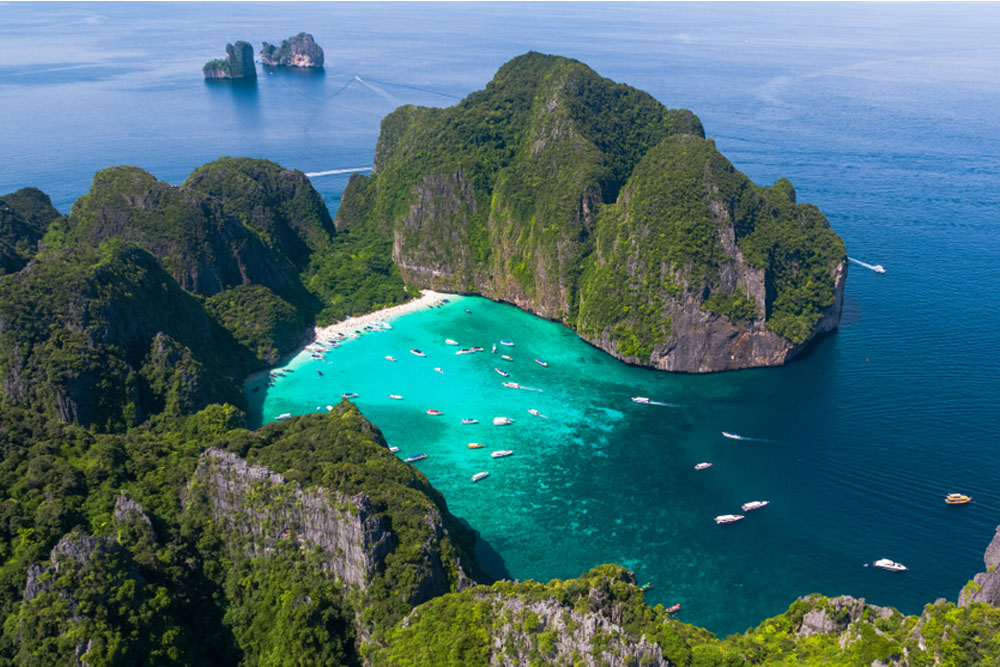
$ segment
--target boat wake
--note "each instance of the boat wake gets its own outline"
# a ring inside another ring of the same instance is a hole
[[[759,442],[776,442],[770,439],[745,436],[735,433],[727,432],[722,432],[723,436],[730,439],[742,441]]]
[[[678,404],[669,403],[650,400],[648,405],[654,405],[675,408],[682,407]]]
[[[310,178],[330,175],[356,173],[359,172],[371,171],[372,167],[367,167],[345,168],[339,169],[335,169],[313,172],[306,172],[305,175]]]
[[[850,261],[877,273],[885,273],[885,270],[883,266],[879,264],[875,265],[872,265],[859,260],[852,257],[847,257]]]

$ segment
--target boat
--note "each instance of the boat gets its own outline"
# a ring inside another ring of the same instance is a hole
[[[882,558],[873,562],[874,567],[891,571],[905,571],[909,569],[900,563],[891,560],[886,558]]]
[[[378,324],[384,329],[389,330],[392,328],[389,324],[389,323],[385,321],[382,321]]]
[[[513,450],[497,450],[490,453],[491,458],[501,458],[509,456],[513,454]]]
[[[746,512],[762,508],[769,504],[770,501],[764,501],[756,500],[745,503],[741,505],[741,509]]]
[[[492,347],[492,353],[496,354],[496,344],[494,343]]]
[[[678,611],[682,608],[680,603],[676,603],[670,607],[666,608],[665,612],[669,613],[673,613]]]
[[[963,504],[967,503],[971,501],[971,497],[963,494],[955,493],[950,493],[946,495],[945,500],[946,504]]]
[[[403,396],[396,394],[390,394],[388,397],[391,399],[398,400],[402,400]]]
[[[513,362],[513,358],[507,355],[503,355],[502,354],[501,359],[506,361]]]
[[[494,370],[499,374],[504,377],[508,377],[509,376],[509,372],[499,368],[495,368]]]
[[[743,439],[741,435],[735,433],[722,431],[722,434],[724,437],[737,440],[741,440]]]
[[[515,382],[502,382],[502,385],[506,387],[511,388],[517,389],[521,388],[519,384]]]
[[[533,415],[542,418],[546,419],[549,418],[536,409],[532,408],[528,408],[528,412]]]
[[[427,355],[420,350],[415,348],[414,348],[409,351],[413,354],[420,357],[424,357]]]
[[[638,397],[631,397],[631,400],[636,403],[643,404],[649,404],[650,402],[650,398],[646,397],[642,397],[636,396]]]
[[[548,367],[548,363],[541,359],[537,358],[533,361],[538,364],[544,367]]]
[[[475,351],[469,348],[459,348],[461,349],[457,350],[455,354],[458,355],[469,354],[474,352]]]
[[[872,270],[877,273],[883,274],[887,272],[886,271],[885,268],[881,265],[879,264],[872,266]]]
[[[389,355],[386,355],[385,358],[386,360],[391,362],[395,362],[396,360],[395,358]]]
[[[434,370],[439,373],[444,374],[444,371],[439,367],[435,367]]]
[[[483,352],[485,348],[474,346],[470,348],[469,348],[471,352]]]
[[[471,442],[467,444],[467,448],[470,449],[479,449],[484,447],[484,444],[481,443]]]
[[[646,591],[651,589],[652,588],[652,584],[648,582],[638,587],[640,591]]]
[[[435,409],[429,409],[425,412],[431,416],[440,416],[444,414],[442,411]]]
[[[733,523],[744,519],[743,515],[724,514],[726,515],[720,515],[715,517],[714,521],[719,525],[724,524]]]
[[[512,347],[514,346],[514,342],[506,340],[501,338],[500,343],[502,345]]]
[[[274,419],[277,421],[282,420],[293,417],[292,413],[284,413],[279,415]]]
[[[414,455],[403,460],[407,463],[412,463],[418,461],[428,458],[428,455],[424,453],[421,453]]]
[[[478,424],[478,420],[473,418],[464,418],[461,420],[461,424],[466,425]]]
[[[471,482],[476,482],[488,476],[489,476],[489,472],[479,472],[475,474],[471,478]]]
[[[455,346],[459,345],[459,343],[453,339],[447,338],[445,341],[446,344]]]
[[[350,399],[358,397],[358,394],[353,392],[348,392],[341,395],[342,399]]]
[[[512,424],[514,420],[510,418],[504,417],[493,417],[493,425],[507,425]]]
[[[465,312],[471,314],[472,311],[469,309],[465,309]]]
[[[709,462],[700,462],[694,466],[695,471],[696,470],[703,470],[712,467],[713,463]]]
[[[395,453],[399,451],[399,447],[397,446],[389,446],[389,451],[393,453]]]

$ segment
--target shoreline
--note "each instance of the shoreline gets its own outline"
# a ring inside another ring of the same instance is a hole
[[[392,306],[358,316],[350,317],[342,321],[323,327],[314,327],[311,334],[307,334],[307,342],[299,351],[308,345],[319,340],[327,339],[338,334],[348,335],[357,329],[362,329],[366,326],[420,310],[432,308],[442,303],[444,299],[452,298],[454,295],[423,289],[420,297],[399,305]]]

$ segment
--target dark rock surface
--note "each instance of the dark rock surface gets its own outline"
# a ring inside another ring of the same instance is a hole
[[[227,44],[226,49],[227,59],[210,61],[203,66],[203,74],[206,79],[256,79],[256,71],[253,56],[253,50],[250,44],[242,40],[232,44]]]
[[[958,605],[963,607],[975,602],[981,602],[996,606],[1000,606],[1000,565],[1000,526],[998,526],[995,534],[984,554],[984,561],[987,571],[976,574],[973,579],[961,590],[958,600]]]
[[[262,63],[267,66],[274,66],[308,68],[322,68],[324,64],[324,53],[322,48],[316,44],[311,34],[303,32],[295,36],[282,41],[280,48],[264,41],[260,54]]]

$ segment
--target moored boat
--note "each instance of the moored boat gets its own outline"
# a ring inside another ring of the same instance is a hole
[[[471,442],[467,444],[467,448],[470,449],[479,449],[484,447],[484,443],[482,443]]]
[[[513,362],[513,358],[508,355],[501,355],[501,359],[506,361]]]
[[[278,421],[290,418],[293,416],[292,413],[282,413],[275,418],[276,421]]]
[[[718,525],[732,523],[745,519],[743,515],[726,514],[724,515],[720,515],[715,517],[715,521]]]
[[[435,367],[434,370],[439,373],[444,374],[444,370],[439,367]]]
[[[408,463],[412,463],[418,461],[428,458],[428,455],[425,453],[421,453],[414,455],[404,459],[404,462]]]
[[[396,394],[390,394],[388,397],[391,399],[398,400],[402,400],[403,396]]]
[[[353,392],[346,392],[341,395],[342,399],[352,399],[358,397],[358,394]]]
[[[391,362],[395,362],[396,360],[395,358],[389,355],[386,355],[385,358],[386,360]]]
[[[631,400],[636,403],[642,404],[646,404],[650,403],[650,398],[646,397],[643,397],[638,396],[634,397],[631,397]]]
[[[501,339],[500,342],[501,345],[512,347],[514,346],[514,342],[505,339]]]
[[[492,346],[492,353],[496,353],[497,348],[495,342]]]
[[[505,370],[498,368],[494,368],[495,371],[499,374],[504,377],[508,377],[509,376],[509,372]]]
[[[413,354],[420,357],[424,357],[427,355],[420,350],[415,348],[414,348],[409,351]]]
[[[709,468],[713,466],[713,463],[709,462],[700,462],[694,466],[695,471],[696,470],[703,470]]]
[[[681,604],[679,603],[675,603],[675,604],[669,607],[664,610],[668,613],[674,613],[680,610],[681,608]]]
[[[878,568],[890,571],[905,571],[909,569],[902,564],[886,558],[882,558],[873,562],[873,565]]]
[[[491,452],[490,456],[493,458],[501,458],[513,455],[513,450],[499,450]]]
[[[444,340],[446,344],[455,346],[459,345],[459,343],[452,339],[448,338]]]
[[[548,363],[541,359],[537,358],[533,361],[538,364],[544,367],[548,367]]]
[[[397,446],[389,446],[389,451],[393,453],[395,453],[399,451],[399,447]]]
[[[473,418],[464,418],[461,420],[461,424],[466,425],[478,424],[478,420]]]
[[[493,425],[507,425],[512,424],[514,420],[510,418],[504,417],[493,417]]]
[[[770,501],[764,501],[757,500],[744,503],[741,507],[741,509],[746,512],[762,508],[769,504]]]
[[[460,355],[473,353],[475,351],[469,348],[461,348],[455,352],[456,355]]]
[[[971,497],[963,494],[955,493],[950,493],[946,495],[945,500],[946,504],[963,504],[967,503],[971,501]]]
[[[489,476],[489,472],[479,472],[475,474],[471,478],[471,482],[476,482],[488,476]]]
[[[384,329],[389,330],[392,328],[387,321],[383,321],[378,324]]]
[[[537,409],[531,408],[528,409],[529,414],[542,418],[547,419],[548,417],[541,413]]]
[[[425,412],[431,416],[440,416],[444,414],[442,411],[435,409],[429,409]]]

